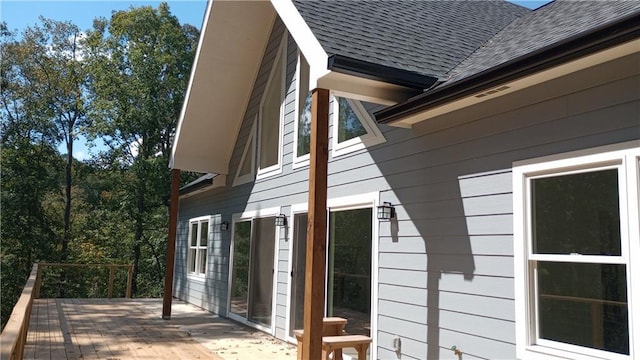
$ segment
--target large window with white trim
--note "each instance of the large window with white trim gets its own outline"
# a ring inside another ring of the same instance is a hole
[[[281,156],[281,147],[282,138],[281,134],[283,113],[286,65],[286,44],[287,36],[284,36],[279,49],[276,54],[270,75],[260,106],[259,118],[258,155],[258,178],[281,172],[280,162]]]
[[[632,262],[640,261],[638,252],[638,160],[640,149],[615,151],[541,162],[514,167],[514,202],[516,253],[516,287],[518,358],[583,357],[593,359],[633,359],[633,345],[640,340],[633,332],[632,308],[640,306],[632,291],[632,284],[640,282],[640,274],[633,272]]]
[[[189,229],[188,268],[188,274],[191,275],[204,277],[206,273],[207,263],[207,250],[209,237],[209,224],[211,223],[209,215],[206,217],[197,218],[189,220]]]

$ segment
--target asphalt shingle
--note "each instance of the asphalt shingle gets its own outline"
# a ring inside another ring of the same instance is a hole
[[[325,50],[330,56],[335,54],[414,72],[418,74],[440,77],[444,76],[507,25],[519,17],[531,12],[527,9],[504,1],[421,1],[397,0],[393,1],[373,0],[342,0],[332,1],[294,0],[295,5]]]
[[[492,38],[450,72],[449,78],[443,85],[459,81],[473,75],[541,49],[619,19],[625,16],[640,12],[640,1],[561,1],[557,0],[542,7],[527,15],[515,20]]]

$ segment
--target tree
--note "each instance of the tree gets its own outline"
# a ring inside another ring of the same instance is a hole
[[[0,281],[2,298],[0,315],[3,327],[19,295],[34,261],[57,261],[56,253],[53,249],[57,242],[56,223],[49,215],[44,205],[45,199],[53,194],[59,194],[59,182],[63,161],[54,146],[56,135],[55,129],[43,110],[44,104],[36,97],[32,97],[29,78],[23,76],[20,60],[25,56],[23,44],[17,41],[4,24],[0,24],[0,35],[2,39],[0,47],[0,120],[2,155],[0,159],[2,172],[2,183],[0,194],[2,209],[0,213],[1,231],[0,235],[1,263]]]
[[[133,292],[138,293],[140,268],[144,266],[153,279],[161,280],[163,275],[164,251],[166,244],[166,215],[165,198],[169,191],[170,180],[168,168],[168,158],[177,122],[186,90],[199,34],[195,27],[188,25],[181,26],[176,17],[171,15],[167,3],[161,3],[157,9],[150,7],[131,8],[127,11],[114,12],[110,20],[98,19],[94,21],[94,28],[88,35],[87,50],[91,68],[90,83],[92,95],[92,109],[91,114],[93,136],[103,136],[109,146],[114,166],[126,165],[128,169],[123,201],[133,220],[133,255],[134,273]],[[141,263],[144,247],[150,254],[151,262]]]
[[[40,24],[25,29],[19,41],[7,41],[5,50],[7,57],[3,61],[3,80],[2,103],[7,124],[22,124],[21,129],[27,124],[41,130],[43,141],[47,141],[52,145],[63,142],[67,150],[65,166],[64,214],[62,234],[59,236],[61,248],[61,261],[66,261],[68,253],[68,245],[72,238],[71,229],[73,146],[81,127],[85,125],[86,117],[85,101],[86,97],[86,69],[82,49],[83,34],[76,26],[69,22],[59,22],[40,17]]]

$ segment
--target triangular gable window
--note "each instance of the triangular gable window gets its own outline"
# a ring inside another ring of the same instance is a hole
[[[333,156],[339,156],[354,151],[385,142],[386,140],[376,125],[371,115],[359,101],[354,100],[341,97],[335,97],[333,102],[334,106],[333,113]]]
[[[256,138],[256,123],[255,121],[251,128],[239,165],[233,185],[238,185],[243,184],[249,182],[253,180],[255,176],[254,172],[255,166],[255,155],[254,146]]]

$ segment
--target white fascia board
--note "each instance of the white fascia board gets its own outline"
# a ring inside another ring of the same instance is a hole
[[[331,72],[327,68],[328,60],[328,56],[323,48],[291,0],[271,0],[272,4],[310,66],[310,77],[309,88],[314,89],[318,87],[318,79]]]
[[[204,41],[208,22],[213,3],[211,0],[208,2],[202,24],[197,48],[185,96],[182,106],[171,151],[169,162],[169,169],[175,169],[175,162],[176,148],[180,138],[180,135],[184,120],[186,110],[191,93],[192,86],[194,79]]]

